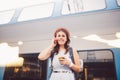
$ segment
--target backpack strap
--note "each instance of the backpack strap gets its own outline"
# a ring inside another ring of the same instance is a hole
[[[69,52],[72,62],[75,63],[73,54],[73,50],[71,46],[69,49]],[[79,73],[76,72],[72,70],[74,74],[75,78],[75,80],[78,80],[79,78]]]
[[[50,77],[53,70],[53,60],[54,54],[52,50],[51,52],[51,57],[50,55],[51,60],[50,69],[51,69],[49,77]]]
[[[51,57],[50,55],[51,61],[52,62],[54,55],[53,49],[51,52]]]
[[[71,46],[69,49],[69,52],[72,62],[75,63],[74,61],[73,50]]]

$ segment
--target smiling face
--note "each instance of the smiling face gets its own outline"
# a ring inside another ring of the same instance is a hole
[[[59,45],[64,45],[65,44],[67,40],[67,36],[66,35],[63,31],[59,31],[56,35],[57,40]]]
[[[55,47],[56,52],[58,52],[58,50],[60,46],[64,46],[65,49],[68,49],[69,48],[70,40],[70,34],[68,30],[64,28],[60,28],[56,29],[56,31],[54,32],[54,36],[57,40],[57,45]]]

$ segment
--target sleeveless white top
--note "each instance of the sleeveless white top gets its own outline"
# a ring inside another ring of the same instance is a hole
[[[71,67],[69,67],[65,65],[61,65],[59,62],[58,58],[61,56],[63,56],[70,61],[72,61],[70,55],[68,51],[65,55],[64,52],[60,51],[59,53],[54,55],[52,63],[53,67],[53,71],[51,75],[50,78],[50,80],[76,80],[74,78],[74,74],[70,68]],[[64,71],[65,71],[65,73],[61,72]],[[54,71],[58,71],[56,73]]]

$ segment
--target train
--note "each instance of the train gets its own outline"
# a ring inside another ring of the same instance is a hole
[[[79,74],[79,80],[119,80],[120,78],[120,67],[119,69],[120,65],[119,61],[120,57],[120,49],[118,48],[113,48],[109,49],[101,49],[85,50],[78,50],[78,52],[81,60],[82,58],[83,62],[83,69]],[[0,76],[1,74],[0,80],[49,80],[50,68],[50,59],[43,61],[38,60],[38,58],[37,58],[39,53],[29,53],[27,54],[20,54],[19,56],[24,58],[24,64],[22,66],[6,67],[0,67]]]

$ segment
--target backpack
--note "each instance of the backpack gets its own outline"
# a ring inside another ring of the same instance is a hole
[[[72,62],[75,63],[74,60],[73,53],[73,49],[70,47],[68,51],[69,51]],[[79,80],[80,76],[80,72],[76,72],[72,70],[73,71],[75,76],[75,80]],[[53,69],[52,62],[54,55],[51,51],[52,56],[51,54],[51,71],[50,76],[51,74]]]

